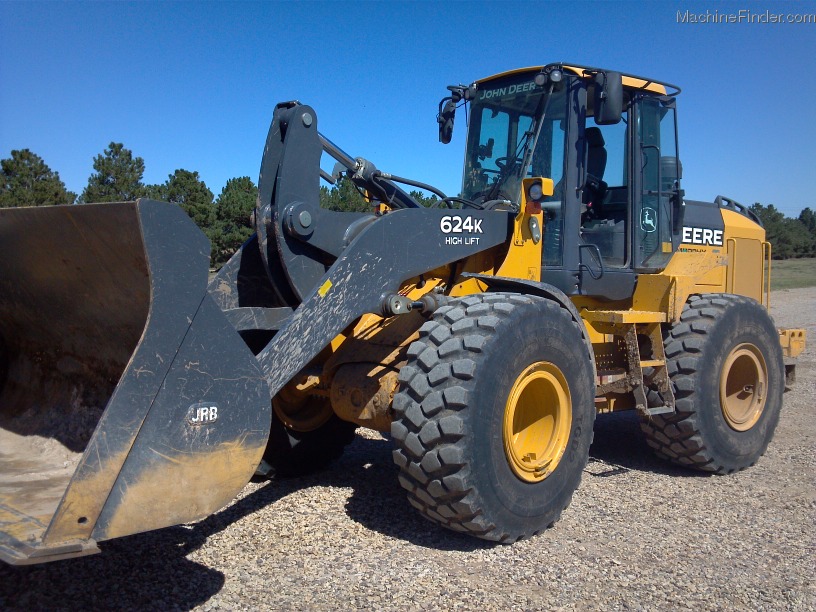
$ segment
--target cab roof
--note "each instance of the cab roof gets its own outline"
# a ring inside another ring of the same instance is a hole
[[[475,81],[474,85],[478,86],[500,78],[527,72],[536,73],[555,68],[570,72],[580,78],[589,79],[593,73],[607,71],[604,69],[584,66],[568,63],[552,63],[552,64],[515,69],[497,74]],[[667,88],[673,90],[669,95],[674,96],[680,93],[680,88],[674,85],[643,77],[622,73],[623,86],[632,89],[641,89],[663,95],[667,95]]]

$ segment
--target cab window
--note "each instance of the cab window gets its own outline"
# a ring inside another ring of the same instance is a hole
[[[635,219],[635,240],[637,251],[636,267],[640,269],[663,269],[672,255],[672,211],[671,200],[679,180],[675,122],[675,110],[671,101],[654,98],[643,98],[638,105],[638,138],[640,149],[641,171],[641,203]]]
[[[628,263],[626,243],[628,214],[630,200],[628,170],[628,112],[624,111],[620,122],[613,125],[598,125],[592,117],[587,119],[584,136],[584,148],[585,180],[582,192],[581,215],[581,237],[584,243],[593,245],[601,255],[605,267],[624,267]]]

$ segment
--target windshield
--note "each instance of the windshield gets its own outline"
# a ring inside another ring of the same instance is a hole
[[[462,193],[464,198],[479,201],[494,199],[506,199],[518,203],[522,178],[520,168],[528,147],[533,144],[535,127],[534,118],[540,118],[545,106],[546,90],[533,82],[534,73],[526,73],[481,85],[472,103]],[[559,92],[553,93],[547,109],[527,176],[549,177],[558,183],[563,172],[563,139],[566,108],[566,87]]]

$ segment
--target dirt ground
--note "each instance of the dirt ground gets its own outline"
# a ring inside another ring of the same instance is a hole
[[[198,523],[102,543],[102,555],[41,566],[14,568],[0,564],[0,610],[54,609],[367,609],[726,610],[816,610],[815,528],[816,520],[816,407],[816,287],[773,292],[771,309],[779,326],[806,327],[810,346],[799,361],[796,386],[786,395],[779,427],[767,452],[754,467],[730,476],[710,476],[664,464],[650,453],[631,414],[599,416],[589,464],[580,487],[559,524],[541,535],[510,546],[494,545],[444,530],[420,518],[406,501],[392,465],[390,441],[372,432],[360,437],[330,469],[302,479],[248,485],[231,506]]]

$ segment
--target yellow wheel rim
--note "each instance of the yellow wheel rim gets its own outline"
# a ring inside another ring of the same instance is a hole
[[[568,384],[561,370],[550,362],[539,361],[527,367],[518,377],[512,387],[506,403],[503,424],[503,436],[505,453],[511,469],[521,480],[532,483],[541,481],[554,471],[567,448],[571,427],[572,410]]]
[[[739,345],[732,350],[726,359],[720,377],[720,401],[723,414],[729,426],[736,431],[746,431],[753,427],[759,419],[765,406],[767,398],[768,372],[764,357],[757,347],[749,343]]]

